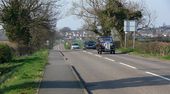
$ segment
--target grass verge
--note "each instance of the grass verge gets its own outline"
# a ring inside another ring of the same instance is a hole
[[[166,56],[161,57],[161,58],[166,60],[170,60],[170,55]]]
[[[134,52],[134,49],[132,48],[120,48],[117,50],[123,54]]]
[[[136,49],[128,48],[122,48],[118,49],[119,52],[123,54],[126,54],[127,53],[131,55],[136,55],[147,58],[155,58],[165,60],[170,60],[170,55],[164,56],[157,55],[153,54],[146,53],[142,53]]]
[[[9,79],[4,82],[5,83],[0,84],[0,94],[36,94],[39,85],[39,81],[42,77],[43,71],[48,59],[48,52],[47,50],[43,50],[38,52],[30,56],[22,57],[17,58],[10,63],[5,65],[1,65],[1,66],[5,66],[7,67],[9,71],[11,71],[15,70],[11,76],[10,75]],[[8,73],[7,71],[6,73]]]

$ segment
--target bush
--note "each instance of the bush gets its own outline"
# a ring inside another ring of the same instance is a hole
[[[0,64],[3,63],[7,62],[11,60],[12,60],[12,51],[10,47],[8,45],[0,44]]]
[[[70,49],[71,47],[71,43],[69,42],[65,42],[64,45],[65,49]]]
[[[170,43],[164,42],[136,42],[136,49],[138,49],[138,52],[145,54],[145,53],[148,54],[156,55],[163,56],[170,55]]]

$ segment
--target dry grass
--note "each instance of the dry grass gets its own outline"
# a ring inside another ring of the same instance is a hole
[[[14,48],[18,47],[17,46],[17,45],[18,44],[7,41],[0,41],[0,44],[6,44],[11,47]]]

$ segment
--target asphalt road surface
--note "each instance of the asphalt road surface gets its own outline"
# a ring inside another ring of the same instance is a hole
[[[68,58],[67,63],[74,66],[78,71],[86,83],[87,88],[94,94],[170,94],[170,62],[166,61],[162,61],[153,59],[147,59],[139,57],[127,55],[128,54],[116,54],[114,55],[105,53],[99,56],[95,50],[84,50],[86,51],[80,50],[73,50],[71,51],[63,51],[63,54],[64,52],[66,58]]]
[[[40,88],[39,89],[38,94],[84,94],[83,90],[80,85],[80,81],[78,81],[73,73],[69,64],[65,62],[64,58],[63,57],[58,50],[51,50],[49,56],[49,62],[45,69],[44,76],[41,82]]]

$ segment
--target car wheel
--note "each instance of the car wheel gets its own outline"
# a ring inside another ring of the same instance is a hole
[[[102,50],[101,52],[99,49],[98,54],[102,54]]]
[[[111,52],[113,53],[111,54],[115,54],[115,50]]]

